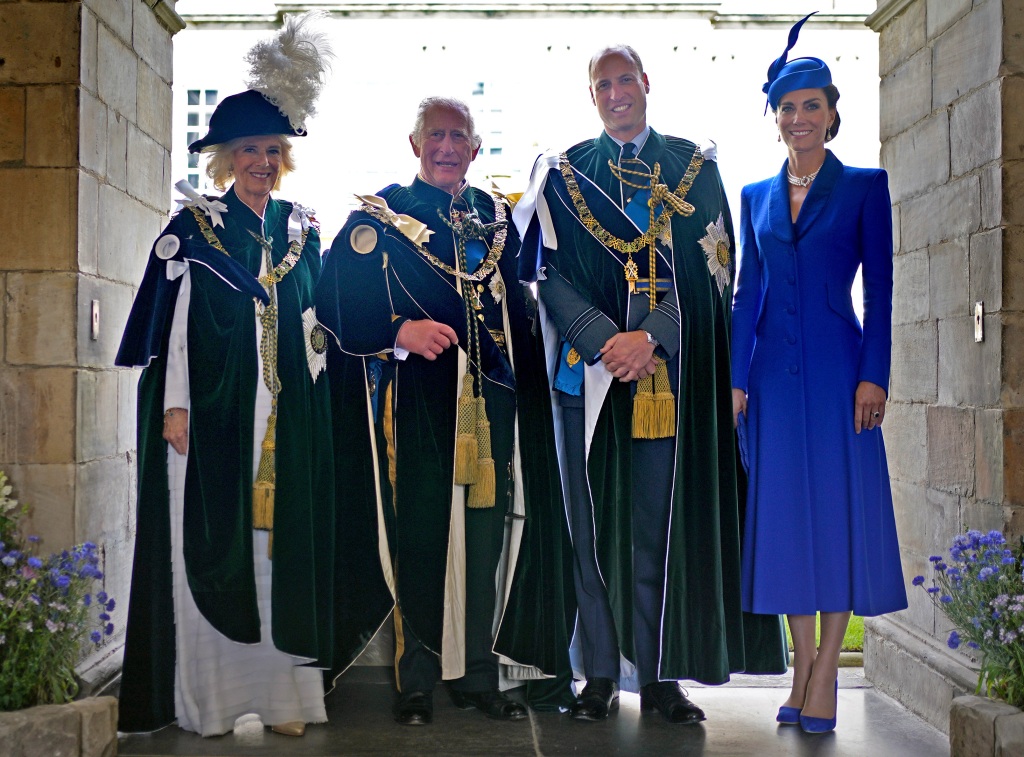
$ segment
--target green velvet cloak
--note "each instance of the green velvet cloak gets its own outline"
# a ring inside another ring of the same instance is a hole
[[[740,607],[740,519],[738,510],[736,452],[733,432],[729,342],[733,264],[729,284],[720,293],[700,241],[721,215],[730,240],[734,240],[728,206],[715,162],[706,159],[685,199],[696,208],[690,217],[676,213],[672,218],[674,284],[681,318],[676,394],[677,426],[673,500],[669,533],[662,634],[661,678],[721,683],[733,672],[785,672],[786,650],[779,616],[745,616]],[[631,453],[632,403],[629,384],[613,380],[599,416],[588,458],[588,470],[594,501],[599,565],[607,583],[622,653],[632,660]],[[582,226],[555,192],[555,184],[563,179],[556,169],[549,174],[545,195],[558,239],[558,250],[544,250],[545,257],[586,299],[626,331],[627,297],[621,253],[612,253]],[[619,185],[607,163],[618,159],[619,147],[604,133],[597,139],[580,143],[566,152],[571,165],[610,197],[618,197]],[[662,180],[674,193],[695,151],[693,142],[660,135],[652,130],[638,158],[661,167]],[[633,256],[646,271],[646,249]]]
[[[188,582],[199,610],[212,625],[231,640],[253,644],[261,639],[253,571],[252,520],[253,412],[258,376],[254,298],[234,288],[218,272],[192,259],[188,331],[190,402],[189,452],[186,472],[183,546]],[[302,313],[314,305],[314,290],[321,268],[318,233],[311,228],[299,261],[276,288],[279,311],[277,370],[282,386],[278,401],[272,590],[273,644],[284,653],[312,659],[319,668],[331,665],[334,551],[334,480],[329,382],[324,372],[313,382],[308,363]],[[174,721],[175,648],[166,447],[161,435],[167,346],[177,282],[157,290],[144,286],[133,308],[125,340],[137,321],[153,319],[161,348],[140,377],[138,403],[138,508],[135,556],[122,683],[119,728],[129,731],[152,730]],[[234,260],[256,278],[263,250],[249,232],[261,233],[261,220],[230,191],[221,199],[229,208],[215,234]],[[277,265],[287,252],[290,203],[270,199],[266,209],[266,227],[273,240],[272,262]],[[175,215],[163,234],[178,237],[181,247],[175,259],[190,258],[190,251],[207,245],[190,210]],[[160,278],[167,263],[152,252],[146,281]]]

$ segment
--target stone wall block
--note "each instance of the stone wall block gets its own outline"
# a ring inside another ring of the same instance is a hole
[[[1018,200],[1024,193],[1024,160],[1004,161],[1002,178],[1003,216],[1003,221],[1006,225],[1019,227],[1024,226],[1024,204]]]
[[[169,151],[172,145],[172,98],[170,85],[147,65],[140,63],[138,78],[138,125],[141,130],[157,141],[162,148]]]
[[[10,273],[7,280],[7,362],[12,365],[34,365],[38,366],[71,365],[75,362],[75,335],[74,331],[76,290],[75,274],[62,272],[43,272],[39,273]]]
[[[82,4],[88,8],[96,15],[100,22],[108,28],[108,32],[112,33],[125,43],[130,45],[132,38],[132,25],[135,12],[144,10],[149,14],[149,10],[136,0],[85,0]]]
[[[965,315],[939,321],[938,398],[939,403],[953,406],[968,405],[976,407],[992,407],[1000,402],[1002,374],[1001,364],[1004,334],[1000,326],[998,314],[985,318],[985,339],[979,343],[975,341],[973,316]]]
[[[995,750],[994,757],[1011,757],[1024,754],[1024,713],[1018,710],[1016,713],[1003,715],[997,718],[995,724]]]
[[[969,241],[968,237],[959,237],[950,241],[933,245],[928,250],[929,261],[928,274],[928,290],[930,302],[930,316],[939,319],[964,316],[971,313],[971,307],[968,301],[970,286]]]
[[[78,153],[81,167],[102,177],[106,175],[108,142],[108,110],[105,105],[86,90],[81,90],[78,127]]]
[[[133,300],[135,290],[132,285],[89,276],[79,276],[78,281],[78,310],[77,361],[80,366],[107,370],[113,366],[116,355]],[[91,332],[91,309],[93,300],[99,300],[99,339],[93,339]]]
[[[106,168],[105,172],[108,183],[119,190],[127,191],[128,171],[128,147],[127,143],[129,122],[127,117],[107,107],[107,127],[106,138],[107,142],[106,155]]]
[[[99,194],[98,239],[103,240],[98,250],[100,276],[136,287],[141,281],[150,249],[166,218],[127,195],[111,187],[100,185]]]
[[[934,402],[937,397],[938,368],[937,364],[938,346],[938,330],[934,321],[893,326],[893,342],[890,384],[890,396],[901,401],[920,402]]]
[[[881,146],[881,165],[889,171],[890,192],[893,201],[901,201],[947,182],[950,176],[949,157],[949,128],[947,112],[940,111],[920,122],[913,128],[883,142]],[[920,248],[907,246],[907,233],[904,218],[903,241],[904,249],[911,250]]]
[[[998,500],[1017,509],[1018,519],[1024,503],[1024,409],[1010,409],[1003,412],[1002,425],[1003,481],[1003,496]]]
[[[26,122],[25,117],[25,88],[16,86],[0,86],[0,112],[3,116],[0,120],[0,162],[19,162],[24,160],[25,126]]]
[[[1024,407],[1024,314],[1016,312],[999,315],[985,316],[985,333],[987,341],[990,334],[997,334],[1002,345],[1002,365],[1000,406],[1011,409]]]
[[[66,169],[0,168],[0,227],[3,231],[3,253],[0,257],[0,270],[69,270],[74,266],[77,201],[77,171]],[[25,198],[47,197],[47,217],[45,223],[40,223],[25,211]]]
[[[84,274],[96,274],[98,270],[98,252],[96,230],[96,220],[98,216],[98,201],[99,183],[95,177],[82,170],[78,175],[79,190],[78,195],[78,271]]]
[[[50,167],[63,167],[76,166],[78,161],[78,88],[72,85],[54,85],[27,88],[26,106],[27,120],[33,126],[26,132],[25,161],[27,166]]]
[[[894,256],[894,285],[900,296],[893,298],[892,320],[894,324],[906,324],[924,321],[930,317],[929,269],[930,265],[928,250],[920,250],[912,253]]]
[[[1002,57],[1002,47],[993,37],[992,30],[1000,29],[1002,23],[1001,0],[989,0],[979,4],[936,39],[932,48],[933,58],[933,81],[932,98],[933,108],[942,109],[976,88],[983,85],[998,76]]]
[[[921,630],[930,635],[936,633],[936,616],[938,612],[925,591],[912,585],[913,578],[919,575],[930,581],[932,574],[932,564],[927,557],[935,553],[935,548],[927,549],[923,552],[912,551],[901,545],[901,557],[904,574],[904,583],[907,587],[908,608],[898,612],[894,616],[899,621]],[[900,532],[900,539],[904,534]]]
[[[137,86],[137,59],[131,48],[115,36],[107,26],[100,24],[98,31],[98,48],[97,89],[101,100],[109,106],[132,121],[136,120]]]
[[[969,312],[973,312],[974,303],[983,301],[986,312],[992,313],[1001,311],[1003,304],[1002,292],[1003,286],[1003,231],[999,228],[971,235],[969,245],[970,288],[968,303]]]
[[[1007,228],[1002,234],[1002,302],[1001,311],[1017,311],[1024,310],[1024,229],[1018,228]]]
[[[972,7],[972,0],[927,0],[926,6],[927,32],[928,39],[932,39],[946,30],[954,23],[968,13]]]
[[[933,405],[927,408],[927,428],[928,474],[932,488],[964,496],[972,496],[974,492],[975,423],[973,411],[969,409]]]
[[[1024,115],[1024,78],[1018,76],[1007,76],[1001,79],[1001,110],[992,111],[1002,113],[1001,119],[1003,139],[1001,157],[1005,160],[1019,160],[1024,159],[1024,133],[1019,126]],[[1024,6],[1016,12],[1020,15],[1024,15]],[[1018,41],[1014,46],[1022,47]]]
[[[973,529],[986,533],[992,530],[1005,531],[1008,518],[1010,514],[1010,509],[1000,503],[987,502],[976,499],[964,502],[961,513],[962,531]],[[952,623],[947,623],[947,632],[953,628]]]
[[[82,462],[115,455],[117,451],[117,425],[110,422],[118,414],[118,383],[119,371],[110,370],[100,371],[84,370],[77,373],[77,417],[75,426],[76,438],[76,460]],[[109,502],[115,502],[120,500],[113,499]]]
[[[922,2],[916,2],[911,4],[880,31],[879,54],[879,74],[883,77],[887,75],[895,68],[922,49],[926,43],[926,5]]]
[[[880,84],[880,139],[884,141],[925,117],[931,112],[931,56],[928,50],[923,50],[882,78]]]
[[[1002,39],[1003,65],[1005,70],[1011,70],[1017,72],[1024,71],[1024,47],[1020,43],[1024,36],[1024,13],[1020,12],[1024,9],[1021,0],[1003,0]]]
[[[75,493],[75,503],[77,531],[76,537],[80,541],[89,540],[110,547],[111,542],[123,544],[125,540],[125,526],[124,509],[131,499],[129,467],[124,455],[96,460],[79,465]]]
[[[147,8],[137,6],[137,10],[134,14],[132,40],[134,49],[143,61],[150,67],[167,83],[173,80],[173,59],[172,46],[170,42],[170,33],[160,23],[155,14]]]
[[[73,461],[74,447],[75,390],[73,370],[64,368],[5,369],[0,376],[5,406],[2,412],[9,417],[2,425],[9,432],[13,431],[14,453],[10,460],[26,463],[65,463]]]
[[[996,754],[996,723],[1003,718],[1018,716],[1024,717],[1018,709],[1005,703],[977,696],[965,696],[954,699],[950,708],[950,748],[952,757],[991,757]]]
[[[900,481],[893,481],[894,502],[897,497],[896,490],[899,489],[899,499],[902,506],[897,510],[896,523],[900,546],[904,549],[920,556],[935,554],[936,545],[947,543],[950,537],[957,532],[956,525],[959,514],[959,499],[956,495],[926,489],[919,485]],[[930,574],[930,568],[923,566],[926,571]]]
[[[124,455],[136,449],[137,387],[140,371],[136,370],[118,370],[118,406],[120,410],[117,420],[117,453]],[[132,488],[133,494],[136,489]]]
[[[4,743],[4,753],[10,757],[36,757],[40,755],[53,755],[70,756],[79,754],[79,742],[80,720],[78,713],[73,709],[56,705],[46,705],[19,711],[0,713],[0,743]]]
[[[981,183],[982,205],[982,223],[981,228],[986,230],[998,227],[1002,223],[1003,211],[1002,178],[1002,166],[999,162],[980,170],[979,175]]]
[[[1000,113],[1001,90],[1000,82],[996,80],[980,88],[952,106],[950,116],[950,155],[952,175],[959,176],[998,159],[1003,147],[1002,119],[993,118],[991,114]]]
[[[902,241],[900,231],[900,223],[901,217],[900,206],[897,202],[892,205],[893,250],[895,255],[900,255],[902,252]]]
[[[83,4],[81,14],[80,85],[94,95],[97,91],[98,44],[98,24],[96,16]]]
[[[0,50],[4,51],[5,64],[0,69],[0,84],[28,84],[77,83],[79,79],[79,66],[78,57],[80,32],[78,3],[35,2],[31,3],[5,3],[0,6]]]
[[[976,432],[975,449],[976,471],[976,496],[981,500],[989,502],[1003,502],[1004,485],[1004,442],[1003,423],[1004,411],[1000,409],[978,409],[975,414]],[[1019,461],[1024,466],[1024,458]]]
[[[24,523],[25,533],[41,536],[40,552],[47,553],[69,548],[80,541],[76,538],[74,516],[75,464],[69,463],[46,465],[6,463],[5,469],[20,495],[18,499],[29,504],[31,509]]]
[[[883,428],[890,478],[895,481],[921,486],[926,483],[927,469],[926,428],[926,404],[894,401],[891,397],[886,409]]]
[[[980,224],[980,180],[975,174],[935,188],[925,194],[909,199],[902,203],[901,214],[901,231],[904,249],[919,249],[941,242],[957,238],[979,230]]]
[[[117,698],[109,697],[91,697],[71,703],[70,707],[78,713],[80,719],[81,757],[112,757],[116,755],[117,739]]]
[[[164,159],[167,152],[161,145],[138,129],[135,125],[128,124],[128,193],[154,209],[165,209],[168,205],[167,197],[169,184],[168,178],[164,172]]]

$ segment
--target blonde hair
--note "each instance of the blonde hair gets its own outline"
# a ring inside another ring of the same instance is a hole
[[[233,151],[252,138],[254,134],[233,139],[227,142],[206,147],[200,151],[209,155],[206,168],[206,172],[216,188],[220,191],[224,192],[233,181]],[[260,136],[276,136],[280,140],[281,148],[281,167],[276,181],[273,190],[278,190],[284,176],[295,170],[295,163],[292,154],[292,145],[287,135],[256,135]]]

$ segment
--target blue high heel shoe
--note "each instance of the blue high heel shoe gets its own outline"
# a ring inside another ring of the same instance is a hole
[[[799,714],[799,722],[801,729],[806,733],[828,733],[835,729],[837,720],[836,716],[827,719],[807,716]],[[836,681],[835,690],[836,710],[837,708],[838,681]]]
[[[800,719],[801,709],[787,706],[780,706],[776,720],[779,724],[786,725],[800,725]]]

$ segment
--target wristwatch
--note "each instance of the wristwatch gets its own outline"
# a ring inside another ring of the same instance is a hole
[[[647,343],[656,348],[661,344],[651,333],[644,330],[645,335],[646,333]]]

